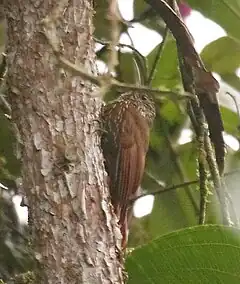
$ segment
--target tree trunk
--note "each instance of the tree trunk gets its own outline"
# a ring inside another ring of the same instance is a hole
[[[90,0],[71,1],[47,0],[32,1],[20,0],[5,0],[5,6],[8,28],[7,59],[8,67],[7,84],[12,107],[12,118],[16,125],[18,130],[21,152],[24,188],[29,204],[29,222],[32,234],[32,241],[37,260],[40,265],[40,276],[36,283],[85,283],[89,284],[102,283],[122,283],[122,270],[117,251],[120,245],[120,233],[110,206],[108,192],[104,178],[105,174],[102,155],[99,146],[99,135],[97,130],[97,120],[101,102],[100,98],[90,97],[95,88],[88,82],[61,67],[43,32],[42,20],[48,15],[53,16],[58,12],[61,16],[54,19],[52,24],[56,26],[57,37],[53,38],[59,45],[64,56],[73,63],[84,65],[90,74],[94,72],[94,63],[95,57],[92,36],[93,29],[92,24],[93,8]]]

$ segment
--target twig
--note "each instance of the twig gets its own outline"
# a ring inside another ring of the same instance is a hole
[[[55,55],[61,64],[66,68],[70,70],[85,79],[88,80],[97,86],[101,87],[106,84],[106,85],[110,85],[111,87],[119,89],[125,91],[145,91],[154,94],[162,96],[170,97],[170,98],[182,100],[183,99],[187,99],[191,97],[191,94],[187,93],[183,94],[178,94],[173,92],[167,91],[161,91],[157,89],[152,89],[148,87],[144,86],[138,86],[130,84],[125,84],[118,81],[111,77],[105,76],[95,76],[87,72],[84,67],[72,63],[67,59],[61,55],[58,49],[54,43],[52,41],[49,34],[46,31],[45,34],[53,50]]]
[[[145,170],[145,174],[152,180],[161,188],[164,190],[165,186],[165,183],[156,179],[150,172],[146,171]]]
[[[200,199],[200,209],[199,220],[199,224],[201,225],[205,224],[206,219],[207,201],[208,196],[209,192],[208,193],[207,178],[207,172],[205,168],[205,164],[204,166],[203,163],[199,163],[199,181]]]
[[[209,166],[210,172],[212,176],[214,187],[218,197],[221,206],[223,218],[223,223],[227,225],[233,225],[231,220],[228,208],[227,199],[224,191],[225,189],[221,184],[221,179],[218,168],[215,158],[211,143],[204,126],[205,122],[203,112],[199,105],[197,97],[195,99],[191,98],[190,102],[193,113],[188,113],[193,123],[196,132],[197,138],[199,145],[199,156],[198,160],[200,165],[202,163],[202,168],[205,163],[205,158]],[[205,182],[200,180],[200,188],[202,191],[200,194],[200,198],[203,198],[207,191],[207,187],[203,188],[203,185],[206,184]],[[183,70],[182,74],[187,77],[185,69],[187,67],[183,62],[182,66]],[[187,86],[187,91],[190,91],[192,87],[192,92],[194,92],[194,88],[189,83]],[[200,212],[200,216],[204,216],[204,212]],[[202,204],[206,201],[202,200],[201,199],[200,204]],[[189,70],[188,77],[191,73]],[[202,209],[206,208],[202,205]],[[204,178],[205,174],[201,177]],[[191,116],[195,116],[195,118]]]
[[[229,212],[228,203],[227,197],[225,191],[226,189],[224,184],[221,180],[220,174],[219,173],[217,164],[215,159],[214,154],[210,140],[208,136],[205,136],[205,150],[207,155],[207,159],[212,177],[214,185],[215,190],[217,194],[222,211],[223,219],[223,223],[229,226],[233,225]]]
[[[194,125],[194,129],[197,137],[198,147],[198,159],[199,181],[200,201],[199,220],[199,224],[204,224],[205,222],[206,211],[207,205],[207,197],[209,193],[208,191],[207,182],[207,167],[204,137],[208,135],[207,130],[205,126],[205,121],[204,117],[203,112],[200,107],[199,104],[197,97],[194,99],[196,100],[192,99],[190,100],[188,109],[189,113],[188,113],[193,125]],[[184,66],[182,66],[183,72],[184,70]],[[188,87],[190,88],[190,84]]]
[[[183,167],[181,161],[180,161],[176,152],[172,144],[172,142],[170,138],[168,132],[167,134],[165,129],[165,135],[164,135],[167,141],[167,144],[171,154],[173,160],[175,165],[176,171],[178,175],[181,182],[186,182],[186,179]],[[190,189],[189,186],[186,186],[185,192],[191,203],[193,207],[196,214],[198,215],[199,213],[199,209],[193,197]]]
[[[185,172],[184,174],[184,169],[180,160],[179,159],[168,132],[164,123],[163,122],[162,129],[164,138],[165,137],[167,144],[167,146],[170,152],[171,158],[174,164],[176,171],[177,174],[181,182],[185,183],[186,181]],[[190,188],[187,185],[185,191],[193,207],[196,214],[197,216],[199,212],[199,209],[192,195]],[[161,115],[158,110],[157,113],[157,119],[162,120],[161,117]]]
[[[202,226],[205,222],[206,217],[207,201],[208,193],[209,195],[207,184],[207,176],[208,170],[207,172],[206,157],[205,146],[204,137],[208,135],[207,130],[206,128],[205,130],[205,122],[203,113],[198,104],[198,101],[196,97],[196,101],[192,99],[191,98],[190,104],[192,108],[193,112],[189,114],[191,121],[195,121],[192,123],[197,123],[197,127],[195,124],[196,129],[195,129],[197,137],[198,145],[198,158],[199,180],[200,202],[199,222]]]
[[[207,206],[207,197],[209,193],[208,191],[207,182],[206,158],[206,155],[204,145],[204,136],[207,135],[204,125],[204,118],[201,110],[198,105],[198,101],[194,102],[194,100],[190,100],[188,103],[187,111],[191,121],[197,137],[198,143],[198,154],[199,152],[198,158],[199,174],[199,178],[200,202],[199,224],[203,224],[205,223],[205,219]],[[196,116],[195,113],[199,113]]]
[[[155,57],[154,62],[152,66],[152,68],[150,72],[149,76],[147,80],[147,85],[151,85],[152,81],[154,78],[156,71],[157,66],[164,48],[167,38],[168,34],[168,29],[166,25],[164,32],[162,41],[159,46],[157,52],[156,56]]]
[[[202,205],[205,203],[203,198],[207,191],[206,182],[206,173],[202,172],[204,168],[206,172],[206,163],[208,163],[213,180],[214,186],[218,196],[220,204],[222,208],[223,222],[228,225],[232,224],[228,210],[227,201],[223,192],[221,192],[221,180],[219,171],[223,172],[224,160],[224,154],[222,153],[222,149],[216,141],[216,137],[218,137],[221,143],[222,137],[222,129],[221,118],[216,97],[216,93],[219,88],[219,84],[209,72],[207,72],[201,60],[194,47],[191,35],[182,20],[177,5],[176,0],[170,0],[172,8],[164,1],[147,0],[159,11],[173,33],[177,41],[180,69],[183,82],[184,90],[194,95],[191,99],[189,103],[192,106],[187,110],[193,110],[189,114],[194,126],[197,137],[199,152],[198,162],[200,167],[198,172],[203,175],[200,178],[200,188],[201,192],[200,196]],[[216,162],[211,143],[204,125],[205,125],[205,116],[207,120],[212,140],[216,149],[221,149],[220,153],[216,153],[218,164]],[[215,116],[220,120],[216,133],[214,129],[213,121],[209,111],[213,111]],[[203,217],[205,213],[201,212],[199,215]],[[204,209],[205,205],[201,207]]]
[[[2,53],[2,61],[0,67],[0,80],[1,80],[3,81],[5,76],[7,72],[7,68],[6,57],[7,57],[5,53]],[[1,83],[0,85],[2,85]]]
[[[55,55],[58,59],[61,64],[62,62],[62,65],[70,70],[77,75],[79,75],[84,79],[88,80],[94,84],[100,87],[101,87],[102,83],[101,78],[101,76],[97,77],[88,73],[85,69],[86,68],[79,66],[81,65],[76,65],[72,63],[64,57],[60,55],[60,53],[53,48],[53,49],[55,53]],[[53,47],[53,45],[51,46]]]
[[[206,71],[206,70],[202,61],[200,57],[194,47],[193,42],[193,38],[185,24],[181,18],[178,14],[178,11],[174,11],[175,7],[174,8],[169,5],[166,1],[162,0],[145,0],[155,11],[159,13],[160,17],[161,16],[176,39],[178,41],[181,52],[189,58],[194,66]]]
[[[148,176],[162,189],[151,192],[145,193],[131,200],[130,202],[133,203],[138,199],[149,195],[153,195],[154,196],[164,194],[174,190],[187,187],[191,185],[198,184],[200,181],[200,179],[197,179],[190,181],[167,187],[165,187],[161,184],[160,184],[158,180],[153,177],[154,176],[148,174]],[[225,177],[235,174],[239,174],[240,170],[240,169],[237,169],[224,174],[224,178]],[[207,181],[212,181],[212,177],[208,176],[207,179]]]
[[[138,86],[129,84],[125,84],[120,82],[113,78],[105,75],[101,76],[96,76],[89,74],[83,66],[76,65],[71,62],[62,55],[59,49],[59,39],[57,39],[55,33],[56,28],[54,25],[53,21],[50,17],[46,17],[42,22],[43,23],[44,33],[49,43],[52,48],[55,55],[61,64],[66,68],[70,70],[85,79],[88,80],[97,86],[101,87],[110,88],[110,87],[125,91],[143,91],[162,96],[167,96],[174,99],[180,99],[180,100],[192,97],[190,93],[181,94],[177,94],[173,92],[165,91],[161,91],[157,89],[152,89],[148,87],[144,86]],[[55,10],[55,18],[59,15]]]
[[[238,117],[240,120],[240,113],[238,104],[236,99],[234,95],[233,95],[228,92],[225,93],[230,96],[232,99],[235,105]]]
[[[148,67],[148,62],[145,56],[143,56],[139,51],[135,53],[134,52],[134,57],[137,63],[138,61],[138,64],[140,60],[140,67],[142,71],[141,78],[141,80],[143,75],[143,80],[141,81],[141,85],[142,83],[145,87],[147,81]],[[126,33],[130,41],[132,48],[136,49],[134,45],[134,42],[129,32],[129,30],[127,30]]]
[[[188,99],[192,96],[190,94],[186,93],[181,95],[170,91],[161,91],[157,89],[152,89],[148,87],[144,86],[139,86],[131,84],[127,84],[119,82],[114,79],[111,79],[111,86],[123,91],[145,91],[153,94],[158,95],[162,97],[168,97],[174,99],[182,100],[184,99]],[[103,81],[105,81],[105,77],[103,77]]]
[[[145,65],[146,63],[146,58],[133,46],[128,44],[118,43],[118,45],[116,46],[120,47],[125,48],[123,47],[131,49],[134,53],[135,53],[143,60],[144,60]],[[94,39],[93,37],[94,41],[98,43],[103,45],[108,46],[110,45],[110,42],[108,41],[98,39],[94,37]]]
[[[7,72],[6,53],[2,53],[2,62],[0,66],[0,91],[2,91],[3,87],[4,80]],[[1,103],[6,111],[8,111],[9,115],[11,112],[11,107],[7,100],[5,98],[4,94],[0,93],[0,97]]]
[[[156,94],[161,96],[172,97],[172,98],[181,100],[184,99],[189,99],[192,95],[188,93],[182,94],[178,94],[173,92],[167,91],[161,91],[157,89],[152,89],[148,87],[144,86],[137,86],[132,84],[128,84],[122,83],[118,81],[111,77],[110,79],[108,76],[99,76],[97,77],[86,72],[86,70],[78,65],[76,65],[72,63],[68,60],[62,56],[58,55],[58,53],[55,55],[57,56],[59,61],[67,68],[84,78],[90,81],[94,84],[100,87],[106,83],[107,84],[111,85],[111,86],[124,91],[147,91],[147,92]]]
[[[142,70],[141,75],[144,75],[144,79],[143,82],[145,86],[146,80],[146,76],[148,68],[147,67],[147,62],[146,57],[145,57],[132,45],[125,44],[121,43],[118,43],[119,50],[121,48],[127,48],[132,50],[134,55],[135,61],[136,59],[137,64],[140,68]],[[95,38],[94,37],[94,41],[103,45],[107,47],[111,46],[109,41],[102,40]],[[128,33],[128,35],[130,39],[130,35]]]
[[[5,109],[6,111],[7,109],[8,113],[11,113],[11,106],[10,105],[5,98],[5,95],[1,93],[0,92],[0,97],[1,103]]]
[[[239,219],[238,217],[234,206],[233,201],[230,194],[227,190],[225,183],[226,182],[222,180],[222,182],[224,189],[225,195],[229,203],[229,207],[231,211],[231,216],[233,217],[233,221],[235,226],[239,227]]]
[[[113,78],[108,76],[96,76],[89,74],[83,66],[76,65],[71,62],[63,56],[61,54],[59,48],[59,40],[56,39],[56,34],[54,37],[53,35],[55,31],[56,27],[55,28],[52,18],[47,17],[42,21],[44,29],[44,33],[49,43],[52,48],[55,55],[61,64],[66,68],[70,70],[85,79],[88,80],[97,86],[101,87],[105,86],[109,86],[125,91],[145,91],[150,93],[154,93],[161,96],[167,96],[171,98],[178,99],[183,99],[190,98],[191,94],[187,93],[183,94],[178,94],[173,92],[165,91],[161,91],[157,89],[152,89],[148,87],[144,86],[138,86],[129,84],[125,84],[120,82]],[[57,18],[57,12],[55,12]]]
[[[191,185],[199,183],[199,179],[198,179],[191,181],[182,183],[175,185],[169,186],[171,187],[165,187],[165,189],[162,185],[160,186],[162,189],[151,192],[145,193],[138,196],[137,197],[130,200],[130,203],[133,203],[140,198],[150,195],[157,196],[155,195],[159,195],[175,190],[181,188],[185,188]],[[155,183],[159,185],[157,181]]]
[[[204,194],[202,193],[207,191],[204,187],[206,184],[205,179],[205,175],[202,174],[207,170],[204,169],[205,165],[204,159],[205,155],[204,150],[204,132],[205,134],[204,125],[204,116],[202,111],[199,106],[198,98],[196,96],[194,86],[194,77],[193,70],[190,65],[186,61],[185,56],[182,56],[182,52],[179,47],[180,42],[177,42],[178,57],[179,61],[180,71],[182,78],[183,86],[185,91],[189,92],[193,95],[189,102],[190,106],[191,113],[189,113],[190,119],[194,120],[195,126],[194,128],[196,132],[197,137],[199,154],[198,159],[198,163],[201,168],[201,172],[199,169],[200,178],[204,178],[202,182],[200,181],[200,211],[196,211],[201,217],[205,215],[205,212],[202,212],[205,206],[201,206],[205,203],[202,199]],[[181,22],[180,13],[178,9],[176,3],[174,0],[170,2],[172,6],[175,11],[173,11]],[[186,28],[186,34],[188,31]],[[191,40],[191,38],[188,39]]]
[[[186,74],[189,70],[192,74],[189,83],[194,85],[194,92],[198,97],[209,127],[210,137],[214,145],[216,158],[219,170],[221,176],[224,170],[225,146],[222,132],[224,129],[221,115],[217,98],[217,93],[220,87],[218,81],[213,77],[212,73],[207,71],[199,55],[194,47],[192,36],[183,21],[177,5],[176,0],[170,0],[166,1],[162,0],[144,0],[154,8],[157,13],[161,16],[176,39],[178,51],[180,55],[184,60],[184,65],[189,67]],[[185,88],[185,91],[190,91]]]
[[[199,130],[198,129],[198,123],[195,116],[192,105],[191,101],[189,100],[187,103],[187,112],[193,127],[193,129],[197,136]]]

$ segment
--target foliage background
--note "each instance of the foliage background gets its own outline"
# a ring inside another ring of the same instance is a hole
[[[151,135],[150,148],[148,153],[146,171],[142,185],[144,192],[151,192],[161,189],[161,184],[166,187],[197,179],[196,144],[193,137],[187,144],[179,145],[179,138],[185,129],[191,129],[191,125],[187,116],[184,101],[175,101],[168,99],[156,98],[157,103],[157,115]],[[27,227],[19,222],[12,199],[15,194],[19,192],[21,184],[20,175],[20,164],[15,155],[16,149],[15,140],[11,125],[10,113],[4,102],[8,98],[3,84],[1,91],[0,114],[0,181],[2,185],[0,189],[0,278],[7,279],[13,274],[31,269],[32,263],[26,240]],[[166,244],[162,240],[150,242],[162,235],[179,229],[197,225],[199,210],[199,197],[198,186],[195,184],[188,187],[183,187],[155,196],[152,213],[140,219],[135,218],[132,225],[129,243],[130,248],[151,242],[150,247],[143,247],[143,254],[130,256],[128,263],[129,275],[139,275],[139,270],[130,257],[135,258],[139,262],[154,255],[153,250],[160,251]],[[240,80],[236,72],[240,65],[240,4],[238,0],[187,0],[188,5],[219,25],[225,30],[227,35],[208,44],[201,52],[201,56],[207,68],[220,76],[223,84],[227,83],[238,93],[240,89]],[[144,84],[154,62],[154,58],[161,42],[145,57],[135,51],[124,48],[119,49],[119,63],[116,76],[118,80],[127,83]],[[181,93],[183,91],[178,67],[175,41],[169,33],[161,54],[152,83],[152,87]],[[239,240],[232,237],[232,231],[222,228],[209,227],[209,230],[193,229],[186,233],[189,238],[192,243],[202,241],[201,236],[210,242],[214,239],[219,245],[218,249],[214,248],[211,255],[222,254],[226,257],[225,252],[229,255],[234,255],[239,263],[240,254],[236,252],[239,247]],[[98,40],[109,41],[110,25],[105,16],[108,8],[107,1],[98,0],[95,7],[96,15],[94,20],[95,30],[94,36]],[[222,105],[221,109],[226,133],[231,135],[239,141],[239,118],[233,101],[230,109]],[[238,206],[239,195],[238,191],[239,175],[237,171],[226,177],[227,188],[233,197],[237,212]],[[214,192],[209,198],[207,217],[207,223],[219,223],[219,209]],[[164,32],[164,23],[152,11],[148,18],[140,23],[145,26],[157,32],[162,36]],[[230,172],[239,168],[239,152],[227,147],[226,172]],[[143,0],[135,0],[133,6],[135,20],[140,16],[147,6]],[[103,62],[107,62],[108,49],[106,45],[97,44],[97,59]],[[175,283],[174,278],[166,280],[171,282],[157,282],[153,279],[147,282],[148,268],[145,267],[141,282],[134,283]],[[4,51],[5,35],[5,22],[2,16],[0,30],[0,39],[1,51]],[[121,33],[127,33],[130,24],[123,20],[121,26]],[[182,244],[182,237],[185,233],[177,233],[173,242]],[[226,244],[237,247],[236,251],[227,252],[223,248]],[[119,95],[113,92],[108,94],[103,98],[107,101]],[[219,281],[210,283],[223,283],[231,279],[220,275]],[[222,259],[216,257],[211,260],[221,264],[216,270],[221,271]],[[236,275],[237,271],[229,271],[230,264],[223,270],[231,275]],[[182,254],[191,260],[191,251],[183,250]],[[155,266],[153,271],[149,270],[150,275],[156,273],[160,268]],[[177,267],[180,258],[175,258],[173,266]],[[155,256],[155,263],[164,256]],[[137,280],[133,277],[128,280],[132,283]],[[198,232],[196,240],[191,236]],[[231,281],[239,281],[239,275]],[[204,250],[203,254],[208,254],[209,250]],[[197,253],[197,249],[192,251],[193,255]],[[200,274],[201,283],[205,283],[203,279]],[[234,235],[238,234],[238,230],[234,230]],[[150,256],[145,253],[151,251]]]

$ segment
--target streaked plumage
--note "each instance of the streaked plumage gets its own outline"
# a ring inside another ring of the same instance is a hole
[[[140,185],[144,171],[146,154],[148,149],[150,129],[152,125],[155,115],[155,107],[152,98],[147,93],[134,92],[130,92],[121,95],[118,99],[104,106],[101,115],[103,124],[102,147],[105,160],[105,165],[109,178],[109,185],[112,204],[119,219],[119,223],[123,237],[123,246],[126,247],[127,237],[127,232],[130,215],[128,211],[129,200],[136,197],[138,188]]]

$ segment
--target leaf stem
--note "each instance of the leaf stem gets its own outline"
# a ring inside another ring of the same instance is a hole
[[[166,43],[169,32],[169,30],[166,25],[164,32],[162,41],[159,45],[156,56],[155,57],[151,70],[149,76],[147,80],[147,85],[151,85],[152,82],[155,76],[158,64],[160,60],[165,44]]]

